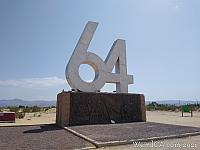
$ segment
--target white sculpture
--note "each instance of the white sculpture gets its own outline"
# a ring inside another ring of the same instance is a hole
[[[123,40],[119,39],[115,41],[107,57],[104,62],[99,56],[95,54],[88,51],[87,51],[95,31],[97,27],[98,23],[94,22],[88,22],[81,36],[67,65],[65,75],[66,73],[66,78],[70,86],[75,89],[79,89],[80,91],[89,92],[95,92],[100,90],[105,84],[106,83],[116,83],[116,92],[123,93],[128,93],[128,84],[133,84],[133,76],[131,75],[127,75],[126,53],[126,49],[125,40]],[[87,82],[82,80],[79,75],[79,68],[81,64],[87,64],[91,66],[95,71],[95,77],[93,81],[91,82]],[[114,68],[115,65],[115,72],[117,73],[112,73],[112,69]]]

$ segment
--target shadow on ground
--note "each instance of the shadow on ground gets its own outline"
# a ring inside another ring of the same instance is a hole
[[[61,130],[63,129],[57,126],[55,125],[57,124],[50,124],[48,125],[41,125],[39,129],[33,129],[24,131],[23,133],[38,133],[52,131],[57,130]]]

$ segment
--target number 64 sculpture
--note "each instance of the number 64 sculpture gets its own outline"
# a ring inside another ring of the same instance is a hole
[[[106,83],[116,83],[116,92],[121,93],[128,93],[128,84],[133,84],[133,76],[131,75],[127,75],[126,49],[126,47],[125,40],[119,39],[118,39],[113,43],[112,47],[104,61],[97,55],[88,51],[87,51],[95,31],[97,27],[98,23],[89,21],[86,25],[84,30],[78,42],[70,59],[66,68],[66,73],[65,71],[67,81],[72,88],[77,89],[84,92],[96,92],[100,90],[105,84]],[[84,81],[80,78],[79,72],[79,68],[81,64],[87,64],[91,66],[94,70],[95,72],[95,77],[93,81],[92,82],[88,82]],[[115,73],[111,73],[114,67],[115,65]]]

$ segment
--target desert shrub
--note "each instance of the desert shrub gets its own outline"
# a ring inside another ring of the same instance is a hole
[[[32,112],[40,112],[40,107],[36,106],[33,106],[32,108]]]
[[[27,106],[23,109],[24,114],[25,113],[31,113],[32,112],[32,108]]]
[[[49,110],[51,108],[48,107],[46,108],[44,108],[44,110],[45,112]]]
[[[16,117],[16,118],[21,119],[25,117],[25,113],[23,112],[17,112],[15,113]]]
[[[200,108],[200,104],[196,103],[198,104],[195,104],[191,105],[193,111],[198,111]]]
[[[25,108],[25,106],[19,105],[19,108]]]
[[[15,113],[19,111],[21,109],[18,107],[9,107],[10,112],[15,112]]]
[[[172,105],[168,104],[159,104],[155,102],[152,102],[146,106],[146,110],[151,111],[155,110],[166,111],[176,111],[178,109],[179,110],[180,109],[179,106]]]
[[[154,106],[146,106],[146,110],[148,111],[152,111],[156,109],[155,108]]]

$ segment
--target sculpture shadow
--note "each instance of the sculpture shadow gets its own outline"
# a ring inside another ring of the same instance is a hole
[[[39,129],[37,128],[38,129],[33,129],[22,132],[24,133],[39,133],[51,131],[57,130],[61,130],[64,129],[55,125],[57,124],[49,124],[47,125],[41,125]]]

